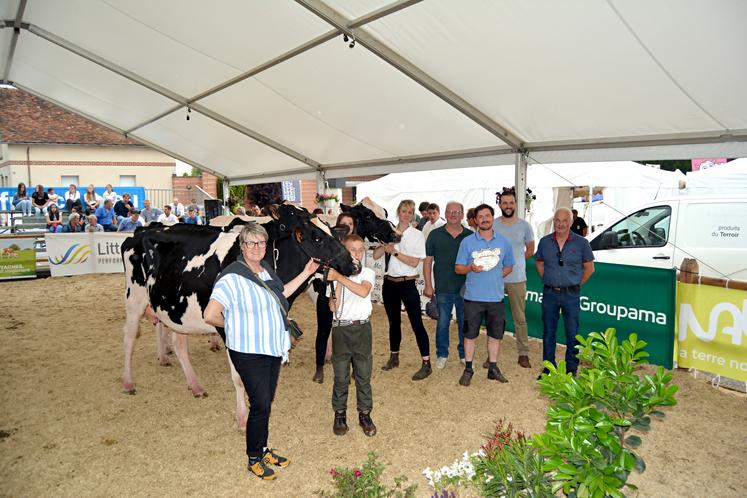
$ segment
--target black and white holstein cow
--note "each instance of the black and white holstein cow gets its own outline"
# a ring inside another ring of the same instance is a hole
[[[203,314],[209,300],[215,279],[223,269],[240,255],[239,230],[232,230],[235,225],[244,225],[244,221],[239,220],[224,228],[182,224],[178,224],[168,227],[158,224],[137,231],[123,242],[122,249],[126,283],[126,318],[124,328],[124,361],[123,388],[126,393],[135,394],[132,370],[132,357],[140,321],[146,311],[151,319],[157,319],[157,333],[162,336],[164,326],[174,331],[174,347],[193,395],[199,397],[207,395],[190,364],[187,349],[186,336],[193,334],[209,334],[218,332],[225,341],[224,331],[210,326],[204,321]],[[346,275],[355,273],[357,264],[343,245],[329,234],[328,228],[305,210],[285,203],[274,210],[270,221],[262,224],[269,234],[266,258],[285,283],[301,272],[309,258],[314,258]],[[242,382],[229,359],[232,379],[236,390],[236,415],[239,429],[245,428],[247,413]],[[302,286],[288,301],[292,300],[303,290]],[[163,353],[159,339],[159,355]]]

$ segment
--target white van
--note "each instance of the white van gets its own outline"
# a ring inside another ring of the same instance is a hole
[[[694,258],[698,260],[700,275],[747,281],[747,196],[683,196],[676,198],[653,201],[637,209],[588,237],[597,262],[664,268],[680,267],[684,258]]]

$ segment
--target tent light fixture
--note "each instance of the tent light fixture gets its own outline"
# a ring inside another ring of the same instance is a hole
[[[187,108],[186,120],[189,121],[190,119],[191,109],[188,105]]]

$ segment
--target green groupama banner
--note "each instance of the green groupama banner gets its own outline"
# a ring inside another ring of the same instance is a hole
[[[617,329],[618,340],[624,340],[631,333],[636,333],[639,339],[647,342],[646,351],[650,354],[649,362],[672,369],[673,361],[675,320],[676,278],[675,270],[602,263],[595,263],[595,271],[591,278],[581,289],[581,308],[579,334],[586,336],[591,331],[603,331],[611,327]],[[543,287],[532,257],[527,263],[526,315],[530,336],[542,339],[543,328],[541,307]],[[561,316],[558,327],[557,338],[559,343],[565,344],[565,333]],[[507,302],[507,329],[513,331],[513,322]]]

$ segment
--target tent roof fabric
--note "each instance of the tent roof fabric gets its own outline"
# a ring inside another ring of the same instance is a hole
[[[445,0],[297,0],[293,2],[226,0],[209,9],[201,2],[129,0],[88,1],[6,0],[0,7],[0,79],[185,161],[216,173],[234,183],[253,183],[293,177],[336,176],[500,164],[522,152],[534,163],[698,157],[747,156],[747,66],[736,61],[747,59],[747,33],[740,24],[747,18],[747,2],[683,0],[574,0],[559,2],[517,0],[457,2]],[[699,33],[718,26],[713,36]]]

